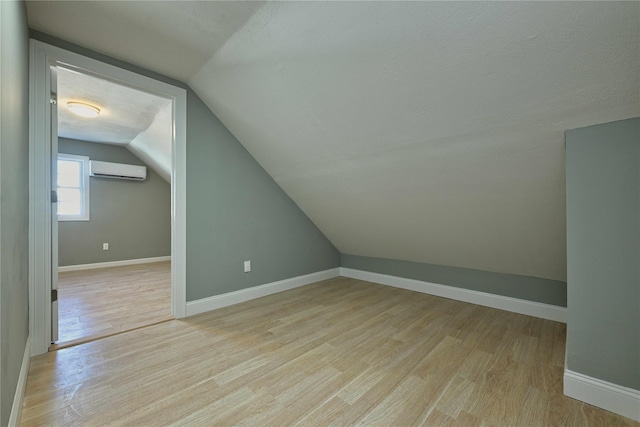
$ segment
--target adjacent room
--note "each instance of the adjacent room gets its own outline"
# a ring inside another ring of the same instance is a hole
[[[60,425],[441,426],[640,426],[640,2],[388,2],[64,1],[0,1],[2,90],[0,155],[0,426]]]
[[[57,91],[57,225],[58,252],[52,256],[58,259],[57,319],[57,335],[52,341],[57,349],[171,319],[171,128],[171,101],[166,99],[74,70],[57,67],[55,71]]]

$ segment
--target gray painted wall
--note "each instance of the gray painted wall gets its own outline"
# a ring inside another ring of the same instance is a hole
[[[155,172],[151,168],[147,168],[147,180],[140,182],[90,177],[90,221],[59,221],[59,265],[64,266],[154,257],[171,255],[171,186]],[[93,160],[130,164],[145,165],[142,161],[124,147],[60,138],[58,153],[84,155]],[[109,242],[109,251],[102,251],[102,242]]]
[[[190,90],[188,94],[187,138],[187,297],[189,301],[327,269],[339,267],[340,254],[311,221],[271,178],[199,98]],[[243,273],[242,260],[252,260],[252,273]]]
[[[566,283],[554,280],[532,277],[462,268],[386,259],[359,256],[342,254],[341,266],[344,267],[445,285],[522,299],[565,307],[567,303]]]
[[[576,372],[620,385],[640,390],[640,118],[566,131],[567,193],[568,292],[567,360],[568,369]]]
[[[41,41],[187,89],[187,300],[191,301],[207,297],[340,266],[340,256],[336,249],[195,94],[185,84],[124,62],[35,31],[31,31],[31,36]],[[243,273],[243,260],[252,260],[252,273]]]
[[[29,143],[28,112],[28,33],[26,11],[23,1],[0,1],[0,50],[2,54],[0,69],[0,273],[0,425],[6,426],[10,416],[28,333],[28,171],[28,147]]]

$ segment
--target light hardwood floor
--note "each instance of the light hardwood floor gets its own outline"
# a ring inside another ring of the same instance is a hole
[[[565,342],[564,324],[345,278],[337,278],[210,312],[184,320],[176,320],[32,358],[22,414],[22,426],[59,425],[88,425],[143,426],[182,425],[313,426],[317,425],[444,426],[632,426],[638,423],[563,396],[562,385]]]
[[[59,303],[59,343],[54,348],[91,340],[171,319],[171,288],[170,261],[59,273],[58,299]]]

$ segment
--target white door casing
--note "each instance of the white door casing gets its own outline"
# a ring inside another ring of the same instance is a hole
[[[57,266],[52,264],[52,218],[54,206],[51,202],[52,176],[52,122],[50,98],[51,94],[51,67],[62,65],[67,69],[77,69],[81,72],[171,99],[173,112],[173,126],[171,200],[172,315],[177,318],[185,317],[186,309],[186,90],[145,76],[32,39],[30,43],[30,106],[29,225],[29,326],[33,356],[47,352],[52,340],[51,308],[52,272]]]
[[[50,67],[51,90],[49,106],[51,119],[50,124],[50,158],[51,192],[55,191],[56,197],[51,204],[51,269],[50,273],[51,277],[51,342],[58,341],[58,300],[57,296],[58,284],[58,273],[57,269],[58,263],[58,229],[57,206],[57,164],[58,142],[58,128],[57,123],[58,119],[57,110],[57,67]]]

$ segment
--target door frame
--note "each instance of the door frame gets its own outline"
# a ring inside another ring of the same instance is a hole
[[[32,356],[47,352],[51,343],[51,274],[53,270],[51,242],[52,236],[51,171],[52,157],[49,148],[51,141],[51,117],[49,113],[51,92],[50,66],[62,65],[66,68],[76,68],[85,73],[171,99],[173,108],[173,126],[171,188],[171,254],[172,258],[171,279],[171,310],[174,318],[183,318],[186,314],[186,109],[187,97],[186,90],[73,52],[31,39],[30,44],[30,80],[29,201],[29,324]]]

